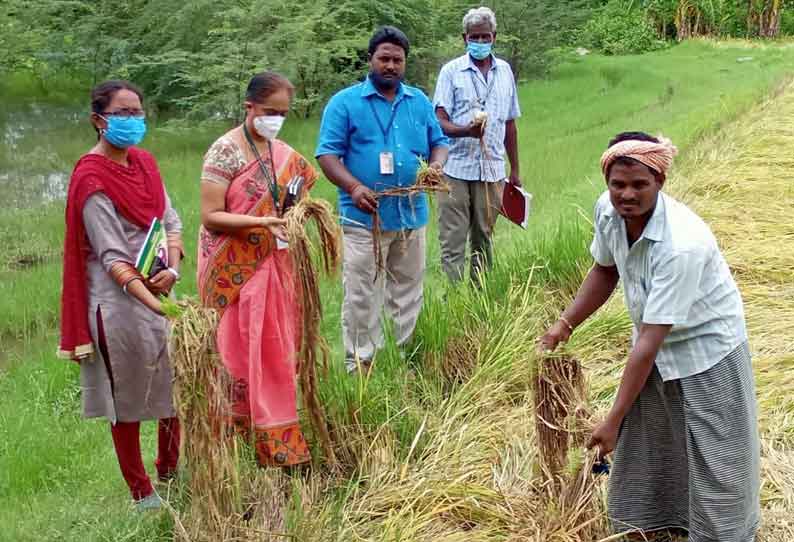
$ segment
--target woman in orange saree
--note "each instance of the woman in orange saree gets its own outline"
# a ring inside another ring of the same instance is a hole
[[[296,368],[300,337],[300,311],[295,294],[296,286],[286,243],[284,208],[312,186],[318,175],[308,161],[276,136],[289,110],[294,88],[287,79],[273,72],[264,72],[254,77],[249,84],[246,96],[246,117],[243,124],[229,131],[212,145],[205,156],[201,181],[201,227],[199,232],[198,283],[202,303],[217,310],[221,316],[217,331],[217,344],[224,367],[232,378],[230,422],[240,431],[253,433],[257,459],[261,466],[290,466],[309,462],[310,454],[298,421],[296,395]]]

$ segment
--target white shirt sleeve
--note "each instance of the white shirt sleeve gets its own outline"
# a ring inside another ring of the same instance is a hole
[[[511,85],[512,86],[511,97],[510,109],[507,117],[507,121],[516,119],[521,116],[520,106],[519,102],[518,93],[513,73],[511,69],[510,73]]]
[[[454,87],[450,70],[445,66],[440,71],[436,85],[433,101],[433,109],[440,107],[444,109],[449,117],[452,118],[455,112],[454,109],[455,104]]]
[[[600,200],[596,203],[594,215],[594,236],[590,248],[591,255],[596,263],[603,267],[611,267],[615,266],[614,257],[607,241],[605,234],[600,228],[601,216],[601,205]]]

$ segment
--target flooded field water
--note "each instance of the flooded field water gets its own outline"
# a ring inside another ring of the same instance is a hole
[[[40,205],[64,200],[69,177],[75,160],[86,147],[86,143],[91,141],[93,131],[87,120],[87,111],[77,107],[29,104],[0,105],[0,203],[4,209],[33,209]]]

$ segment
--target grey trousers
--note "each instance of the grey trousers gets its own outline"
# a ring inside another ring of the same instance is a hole
[[[470,278],[475,281],[481,272],[492,267],[492,252],[491,239],[501,204],[503,181],[494,182],[467,181],[445,176],[451,187],[450,194],[440,193],[438,197],[439,207],[439,235],[442,268],[450,281],[457,282],[463,279],[465,270],[467,239],[471,244],[471,261]]]
[[[379,272],[377,282],[373,248],[372,232],[364,228],[343,226],[343,282],[344,298],[342,308],[342,329],[348,371],[356,367],[356,360],[365,363],[371,362],[377,350],[383,346],[384,340],[381,318],[385,311],[394,323],[394,332],[398,346],[406,343],[413,333],[423,302],[423,281],[426,261],[425,257],[426,231],[424,227],[414,230],[381,232],[381,248],[385,268]]]

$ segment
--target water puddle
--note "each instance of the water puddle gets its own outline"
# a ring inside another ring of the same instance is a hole
[[[0,204],[5,208],[27,209],[65,199],[69,178],[74,162],[93,140],[92,130],[87,121],[87,112],[82,108],[31,103],[22,105],[6,106],[0,105],[0,191]]]

